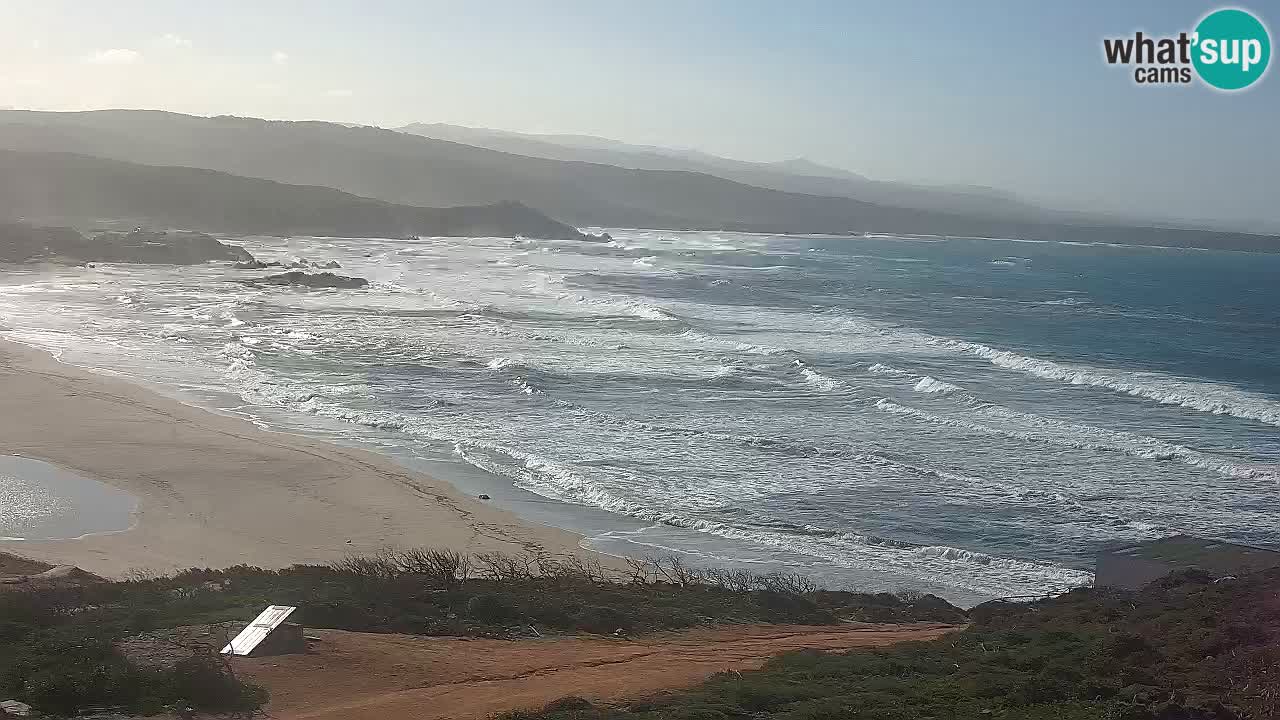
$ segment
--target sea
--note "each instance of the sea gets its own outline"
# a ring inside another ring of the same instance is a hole
[[[1100,548],[1183,533],[1276,548],[1280,540],[1280,254],[936,236],[800,236],[591,228],[611,233],[612,242],[484,238],[229,238],[263,260],[341,264],[336,272],[371,280],[363,290],[311,290],[246,284],[269,271],[236,270],[223,264],[178,267],[99,264],[91,268],[6,268],[0,274],[0,336],[53,351],[64,362],[134,379],[191,403],[243,416],[267,427],[371,447],[529,518],[580,532],[586,547],[629,557],[677,554],[689,563],[804,573],[834,588],[931,591],[961,604],[1055,593],[1088,583]]]

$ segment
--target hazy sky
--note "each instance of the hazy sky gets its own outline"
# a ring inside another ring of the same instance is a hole
[[[1280,78],[1274,70],[1250,91],[1226,95],[1201,87],[1136,87],[1128,71],[1102,63],[1102,37],[1187,30],[1216,4],[1192,2],[752,2],[747,0],[450,2],[402,1],[212,2],[0,0],[0,106],[62,110],[123,107],[292,119],[320,119],[394,126],[414,122],[446,122],[523,131],[593,134],[638,143],[692,147],[742,159],[771,160],[802,156],[883,179],[990,185],[1062,206],[1163,216],[1257,219],[1280,226]],[[1249,7],[1273,29],[1280,27],[1280,5],[1256,3]]]

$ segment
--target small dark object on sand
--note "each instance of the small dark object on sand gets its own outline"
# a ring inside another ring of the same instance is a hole
[[[479,494],[477,499],[484,500],[489,500],[491,499],[489,495],[485,494]]]

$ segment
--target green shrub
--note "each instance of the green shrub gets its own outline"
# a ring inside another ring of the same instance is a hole
[[[468,600],[466,609],[468,617],[483,623],[504,623],[516,615],[516,609],[508,599],[498,594],[484,594],[473,596]]]
[[[553,559],[540,552],[511,557],[494,554],[471,557],[455,553],[427,550],[382,553],[372,558],[354,558],[333,566],[296,566],[274,572],[242,565],[224,570],[191,569],[170,577],[153,577],[56,589],[24,589],[0,593],[0,696],[16,698],[47,712],[71,714],[87,707],[112,706],[135,712],[173,706],[235,712],[260,706],[266,697],[261,690],[235,681],[216,658],[194,657],[167,671],[139,668],[113,649],[119,640],[141,631],[251,617],[267,604],[298,605],[294,619],[307,626],[360,631],[440,635],[507,636],[526,633],[529,625],[552,631],[610,634],[618,629],[638,633],[710,624],[758,622],[832,623],[847,619],[963,621],[965,613],[932,596],[873,595],[819,590],[801,576],[700,570],[673,559],[634,563],[632,576],[610,579],[598,564],[587,560]],[[722,717],[731,705],[719,701],[671,710],[683,717]],[[611,717],[612,709],[584,708],[553,711],[585,717]],[[764,695],[751,703],[771,704]]]
[[[933,642],[906,643],[882,649],[844,653],[796,652],[773,658],[760,671],[719,674],[698,687],[586,716],[552,709],[520,713],[520,720],[566,720],[589,717],[605,720],[666,720],[695,717],[812,720],[855,718],[861,720],[1266,720],[1280,717],[1280,614],[1274,599],[1280,596],[1280,568],[1225,583],[1213,583],[1197,572],[1165,579],[1137,593],[1082,589],[1054,599],[1025,605],[993,603],[975,608],[971,627]]]
[[[224,712],[243,712],[256,709],[265,704],[268,696],[264,688],[239,682],[228,670],[220,657],[210,654],[194,654],[180,661],[168,672],[168,684],[175,699],[197,710]]]
[[[607,606],[589,606],[578,612],[575,621],[578,626],[588,632],[600,634],[608,634],[620,629],[626,631],[629,624],[629,618],[622,610]]]

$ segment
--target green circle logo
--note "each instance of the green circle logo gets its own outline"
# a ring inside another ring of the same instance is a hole
[[[1193,63],[1201,79],[1214,88],[1230,91],[1243,89],[1255,83],[1265,72],[1270,59],[1271,43],[1266,27],[1253,15],[1243,10],[1231,8],[1218,10],[1204,17],[1196,27],[1194,38]]]

